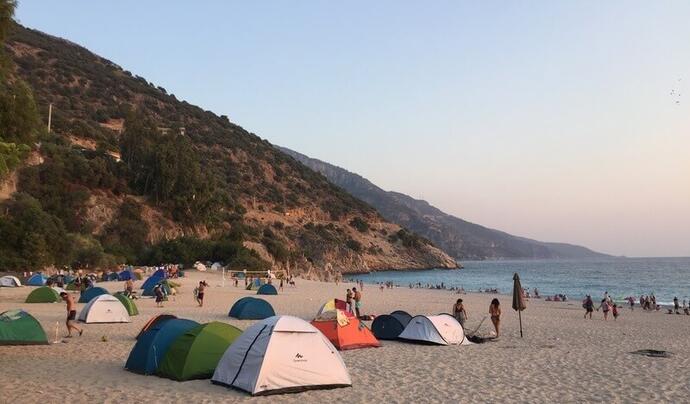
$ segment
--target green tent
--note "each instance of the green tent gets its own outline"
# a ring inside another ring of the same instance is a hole
[[[123,304],[123,306],[126,308],[129,315],[132,316],[138,315],[138,309],[133,300],[122,293],[118,292],[113,295]]]
[[[28,313],[22,310],[10,310],[0,314],[0,345],[31,345],[48,344],[46,335],[40,323],[32,316]]]
[[[159,366],[158,375],[180,381],[195,379],[211,378],[218,363],[224,353],[233,341],[243,332],[239,329],[223,322],[210,322],[193,328],[178,337],[171,345]]]
[[[28,303],[52,303],[61,301],[61,299],[58,292],[52,288],[47,286],[43,286],[36,289],[31,292],[28,296],[25,302]]]

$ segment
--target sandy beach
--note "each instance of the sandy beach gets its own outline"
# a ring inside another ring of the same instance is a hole
[[[202,322],[223,321],[244,329],[253,322],[227,318],[228,309],[238,298],[256,293],[233,287],[229,281],[222,288],[220,274],[190,271],[181,281],[180,293],[163,308],[156,308],[153,299],[136,300],[140,313],[130,324],[86,324],[84,336],[45,346],[0,346],[0,402],[14,403],[93,402],[228,402],[253,400],[268,402],[483,402],[683,402],[690,393],[687,371],[690,365],[690,317],[623,309],[619,320],[604,322],[602,312],[594,312],[594,320],[584,320],[580,302],[547,302],[532,299],[523,315],[525,337],[520,339],[517,314],[510,308],[510,296],[498,296],[503,306],[502,336],[498,341],[470,346],[428,346],[383,340],[381,348],[344,351],[342,355],[352,377],[353,387],[258,398],[202,380],[182,382],[127,372],[123,367],[139,330],[152,315],[165,312]],[[448,291],[398,288],[381,291],[373,285],[365,285],[363,293],[363,312],[383,315],[398,308],[413,314],[433,314],[449,311],[458,295]],[[279,296],[264,296],[279,314],[288,314],[311,320],[326,299],[343,296],[345,289],[354,285],[298,280],[296,287],[287,287]],[[66,333],[64,325],[65,304],[25,304],[24,300],[32,288],[0,288],[0,311],[23,307],[40,321],[52,342],[58,323],[60,338]],[[467,329],[474,329],[485,315],[493,295],[485,294],[462,294],[469,316]],[[192,295],[193,285],[201,279],[209,281],[205,307],[197,308]],[[667,350],[673,353],[672,358],[650,358],[629,353],[641,349]],[[97,284],[112,292],[122,289],[122,281]],[[489,335],[492,327],[488,318],[480,329],[479,334]]]

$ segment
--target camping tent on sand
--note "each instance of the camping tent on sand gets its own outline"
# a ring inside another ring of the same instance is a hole
[[[179,381],[208,378],[212,376],[218,362],[228,348],[242,332],[239,328],[221,322],[210,322],[188,330],[180,335],[170,346],[158,369],[158,375]]]
[[[87,305],[82,310],[79,315],[78,320],[87,323],[129,323],[131,320],[126,308],[116,297],[108,294],[104,294],[96,297],[89,301]]]
[[[462,344],[465,340],[464,330],[457,320],[449,314],[440,314],[433,316],[414,316],[399,336],[400,340],[401,339],[423,343],[443,345],[455,345]]]
[[[78,301],[80,303],[88,303],[94,298],[101,295],[106,295],[110,293],[107,290],[101,287],[90,287],[82,292]]]
[[[380,343],[366,326],[356,318],[340,310],[335,310],[323,313],[311,322],[313,326],[323,333],[338,350],[354,349],[372,347],[380,347]]]
[[[54,289],[48,286],[44,286],[33,290],[27,297],[25,303],[51,303],[60,302],[61,299],[58,292]]]
[[[47,280],[47,279],[44,275],[40,273],[36,273],[26,280],[25,284],[29,286],[42,286],[46,284]]]
[[[120,292],[118,292],[113,295],[123,304],[123,306],[126,308],[127,312],[130,316],[134,316],[139,314],[138,309],[133,299],[130,298],[124,294]]]
[[[347,369],[339,353],[323,334],[304,320],[290,316],[274,316],[256,323],[250,327],[226,350],[215,371],[212,378],[213,383],[244,390],[253,395],[261,395],[317,389],[343,387],[351,386],[351,380]]]
[[[265,284],[261,286],[260,286],[257,291],[257,295],[277,295],[278,293],[275,287],[271,284]]]
[[[147,321],[147,322],[142,328],[139,333],[135,338],[138,339],[147,331],[160,323],[173,319],[178,318],[174,315],[170,314],[160,314],[156,315]]]
[[[0,287],[18,287],[22,286],[21,282],[20,281],[17,277],[13,276],[2,276],[4,277],[0,277]]]
[[[265,300],[248,296],[240,299],[232,306],[229,313],[229,317],[233,317],[239,319],[264,319],[275,315],[275,312],[271,305]]]
[[[7,311],[0,313],[0,346],[5,345],[39,345],[48,344],[46,335],[40,323],[32,316],[27,312],[20,309]]]
[[[170,346],[179,336],[189,330],[199,326],[199,323],[191,320],[174,318],[157,322],[146,331],[141,334],[131,352],[125,364],[125,369],[136,373],[147,374],[155,374],[158,370],[162,361]]]

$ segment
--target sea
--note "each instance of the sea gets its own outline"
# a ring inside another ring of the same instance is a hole
[[[536,286],[541,296],[551,296],[562,293],[570,298],[582,299],[587,293],[595,298],[603,296],[606,291],[616,300],[620,301],[629,296],[635,296],[638,300],[640,295],[654,294],[661,305],[671,305],[674,297],[690,301],[690,257],[686,258],[615,258],[572,260],[526,260],[462,261],[463,269],[457,270],[436,269],[375,272],[351,277],[366,283],[392,282],[401,287],[419,284],[434,287],[442,285],[446,288],[462,288],[468,292],[484,291],[488,289],[497,289],[499,293],[507,294],[512,293],[514,272],[519,274],[523,288],[528,288],[531,293]]]

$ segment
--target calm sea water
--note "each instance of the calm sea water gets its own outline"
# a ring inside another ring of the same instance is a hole
[[[522,285],[532,291],[535,286],[543,296],[558,294],[564,294],[571,298],[580,298],[590,293],[593,297],[603,296],[606,290],[616,299],[654,293],[661,304],[670,304],[676,295],[680,300],[690,299],[690,258],[612,258],[610,259],[570,260],[462,261],[464,269],[456,271],[442,270],[403,271],[378,272],[355,277],[366,283],[373,283],[391,281],[398,285],[407,287],[411,283],[418,283],[435,285],[443,283],[447,287],[463,287],[467,292],[480,289],[495,288],[501,293],[512,293],[512,273],[519,273]]]

